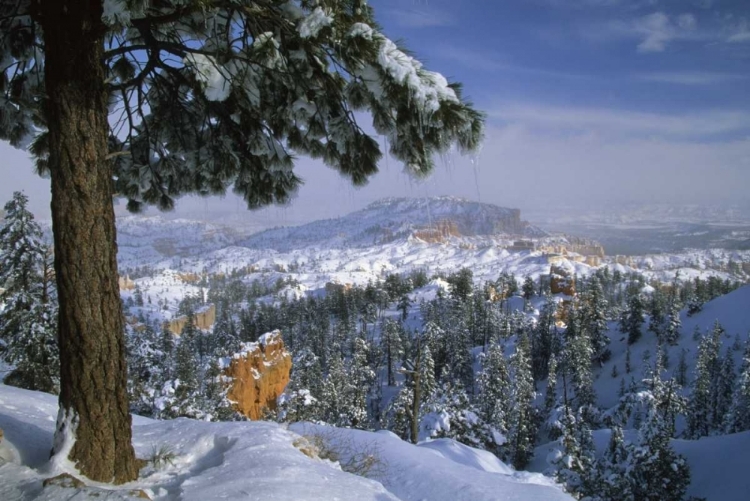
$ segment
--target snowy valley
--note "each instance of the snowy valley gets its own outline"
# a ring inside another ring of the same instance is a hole
[[[682,487],[660,491],[664,499],[744,500],[750,486],[741,466],[750,458],[750,391],[743,386],[750,375],[750,287],[747,283],[750,251],[715,248],[635,256],[609,256],[597,241],[559,233],[524,222],[519,211],[448,197],[425,199],[385,199],[342,218],[249,234],[218,223],[131,216],[119,218],[120,289],[127,318],[131,405],[136,454],[147,461],[138,480],[118,488],[87,481],[86,487],[64,477],[44,486],[42,480],[76,470],[64,460],[47,460],[57,414],[56,397],[0,385],[0,499],[129,499],[141,493],[151,499],[366,500],[563,500],[607,492],[597,499],[618,499],[618,491],[642,500],[622,472],[630,469],[644,475],[668,457],[676,471],[689,470],[689,477],[666,480]],[[266,350],[268,331],[278,330],[293,363],[286,390],[266,408],[265,421],[247,421],[235,409],[227,369],[239,353]],[[698,412],[694,395],[705,364],[713,366],[705,391],[710,407]],[[708,422],[695,424],[701,411]]]

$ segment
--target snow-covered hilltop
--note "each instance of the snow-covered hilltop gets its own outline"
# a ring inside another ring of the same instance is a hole
[[[169,270],[198,274],[227,273],[271,284],[279,279],[293,279],[305,290],[321,289],[328,282],[360,284],[378,280],[388,273],[407,273],[419,269],[431,274],[452,272],[464,267],[472,268],[476,280],[493,280],[501,273],[509,273],[521,281],[527,276],[534,278],[549,274],[553,265],[562,266],[579,275],[587,275],[604,265],[623,273],[636,271],[651,279],[670,282],[678,272],[683,279],[713,276],[723,279],[746,280],[750,275],[750,251],[718,249],[688,250],[675,253],[638,256],[606,256],[606,250],[594,241],[560,234],[553,235],[522,220],[520,211],[452,197],[410,199],[390,198],[376,202],[361,210],[339,218],[317,221],[300,226],[275,228],[250,235],[221,224],[178,219],[126,217],[119,219],[118,233],[120,269],[123,274],[132,273],[136,267],[149,267],[154,273]],[[140,272],[134,278],[144,277],[141,287],[148,287],[152,282]]]
[[[476,202],[448,196],[428,198],[388,198],[373,203],[361,210],[339,218],[319,221],[296,227],[271,229],[254,235],[242,242],[245,247],[286,251],[308,247],[347,248],[378,245],[413,236],[429,241],[451,237],[471,237],[476,236],[539,237],[547,234],[543,231],[522,220],[520,210],[499,207],[495,205]]]

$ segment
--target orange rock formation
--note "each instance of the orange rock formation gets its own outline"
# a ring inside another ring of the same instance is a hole
[[[257,343],[246,343],[241,352],[233,356],[224,370],[224,375],[233,379],[227,394],[229,400],[235,403],[235,409],[254,421],[262,418],[266,410],[276,410],[276,399],[284,390],[289,381],[292,364],[291,356],[285,349],[281,334],[278,330],[262,335]]]
[[[207,330],[212,327],[216,319],[216,310],[215,305],[211,304],[196,311],[194,315],[195,324],[198,329]],[[176,335],[180,335],[182,331],[187,323],[187,316],[180,316],[168,321],[168,327],[171,332]]]

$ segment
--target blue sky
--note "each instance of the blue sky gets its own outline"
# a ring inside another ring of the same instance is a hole
[[[531,110],[568,110],[601,112],[590,121],[604,122],[603,110],[611,114],[622,113],[622,119],[646,118],[643,114],[663,117],[713,117],[714,126],[699,126],[687,120],[681,128],[664,122],[660,133],[656,123],[640,132],[648,135],[687,136],[700,142],[747,137],[750,128],[750,1],[694,0],[664,1],[652,0],[467,0],[460,2],[445,0],[375,0],[371,2],[388,35],[405,41],[430,67],[463,82],[469,95],[500,125],[520,118],[533,119]]]
[[[346,213],[384,196],[456,195],[528,210],[550,209],[566,204],[595,208],[616,203],[750,203],[750,0],[370,0],[387,36],[403,41],[426,66],[464,84],[465,92],[488,116],[487,136],[481,155],[471,158],[450,155],[426,182],[412,181],[394,160],[383,160],[380,173],[365,188],[357,189],[322,164],[301,158],[297,170],[307,181],[290,207],[251,213],[248,217],[294,222]],[[14,189],[26,188],[37,210],[43,213],[48,205],[48,181],[35,179],[26,156],[0,144],[0,199],[7,200]],[[237,213],[244,210],[231,195],[224,199],[179,202],[177,211],[227,209]]]

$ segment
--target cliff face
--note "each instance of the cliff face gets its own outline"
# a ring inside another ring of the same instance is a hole
[[[284,390],[289,381],[292,364],[291,356],[285,349],[281,334],[278,330],[262,335],[257,343],[246,343],[241,352],[236,354],[225,364],[224,375],[234,379],[227,394],[228,398],[235,403],[236,410],[254,421],[261,419],[266,410],[276,410],[276,399]]]

